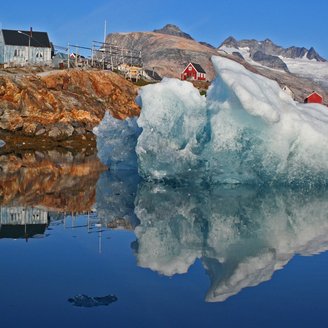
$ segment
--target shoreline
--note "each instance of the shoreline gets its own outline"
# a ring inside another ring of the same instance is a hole
[[[96,137],[91,131],[83,135],[75,135],[63,140],[57,140],[50,138],[42,136],[27,136],[22,133],[18,132],[9,132],[0,130],[0,140],[4,140],[5,144],[4,146],[0,148],[0,155],[23,152],[31,150],[45,150],[62,149],[63,151],[68,150],[74,154],[81,153],[88,155],[93,154],[97,152]]]

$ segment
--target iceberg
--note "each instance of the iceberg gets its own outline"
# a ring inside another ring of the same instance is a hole
[[[98,156],[102,163],[108,166],[112,170],[137,170],[137,159],[135,149],[137,141],[141,131],[136,122],[136,118],[129,118],[125,120],[121,120],[114,118],[107,112],[106,112],[104,117],[100,124],[92,130],[97,137],[97,144]]]
[[[141,89],[138,100],[143,109],[137,123],[142,129],[136,147],[139,173],[144,179],[157,181],[168,180],[195,181],[201,183],[253,184],[322,185],[328,185],[328,108],[318,104],[298,104],[288,95],[284,93],[276,82],[251,72],[238,63],[222,57],[212,57],[217,76],[209,90],[207,97],[201,96],[191,83],[174,79],[165,79],[159,84],[146,86]]]

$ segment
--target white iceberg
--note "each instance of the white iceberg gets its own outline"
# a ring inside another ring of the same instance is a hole
[[[218,76],[210,88],[207,97],[201,96],[191,83],[172,79],[164,79],[160,84],[145,86],[140,92],[141,115],[137,122],[143,130],[138,140],[136,150],[138,157],[140,175],[145,178],[154,180],[177,179],[203,181],[214,183],[268,183],[301,185],[306,184],[328,184],[328,108],[318,104],[300,104],[293,101],[288,95],[284,93],[276,82],[253,73],[234,61],[214,56],[212,60]]]
[[[107,111],[101,123],[92,130],[97,137],[97,147],[99,159],[112,170],[137,170],[137,159],[135,149],[138,137],[141,133],[141,129],[137,125],[135,118],[129,118],[125,120],[114,119]]]

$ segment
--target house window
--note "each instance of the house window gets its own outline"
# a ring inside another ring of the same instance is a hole
[[[41,52],[37,52],[36,54],[36,58],[43,58],[43,54]]]
[[[192,67],[190,65],[188,68],[189,71],[192,71]]]

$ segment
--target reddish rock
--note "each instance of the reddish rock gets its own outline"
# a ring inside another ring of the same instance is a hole
[[[137,87],[116,74],[108,71],[97,71],[67,70],[65,71],[54,71],[35,74],[18,72],[14,74],[4,73],[0,75],[0,129],[6,132],[14,132],[19,131],[24,135],[30,136],[36,134],[51,138],[67,138],[74,134],[80,134],[84,131],[91,131],[93,127],[99,124],[104,115],[105,111],[109,111],[114,117],[123,118],[139,115],[140,110],[134,101],[137,94]]]

